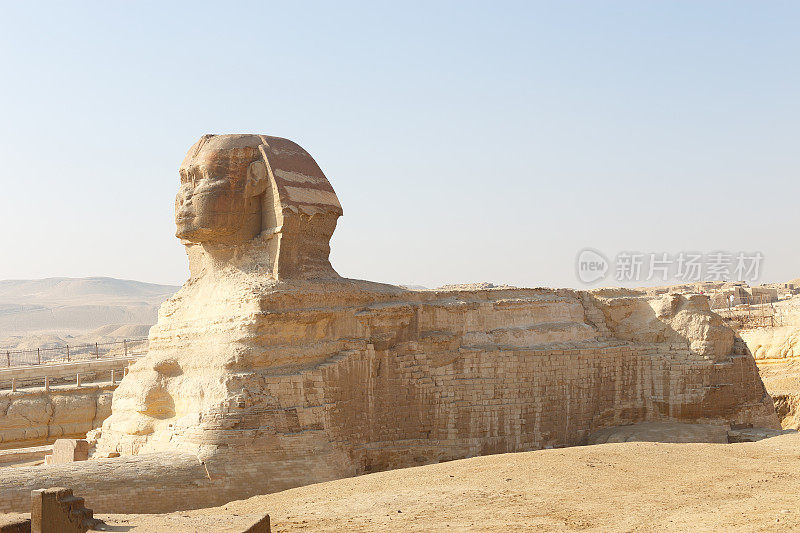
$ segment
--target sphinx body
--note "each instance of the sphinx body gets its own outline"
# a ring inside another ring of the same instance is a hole
[[[310,155],[292,141],[260,135],[203,136],[190,150],[181,168],[181,187],[176,202],[176,234],[187,247],[191,276],[181,290],[161,307],[158,323],[151,329],[149,354],[133,366],[114,394],[111,417],[104,422],[94,456],[113,451],[132,458],[155,453],[192,454],[203,464],[202,478],[177,488],[181,507],[210,505],[261,493],[373,471],[494,453],[583,444],[592,432],[611,426],[661,420],[723,424],[741,423],[775,427],[778,423],[751,356],[739,349],[732,332],[710,311],[705,297],[669,295],[653,300],[633,291],[586,292],[563,289],[508,289],[420,291],[340,277],[329,264],[329,241],[342,210],[331,185]]]

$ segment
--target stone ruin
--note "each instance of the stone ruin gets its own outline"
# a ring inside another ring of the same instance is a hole
[[[89,452],[89,445],[87,441],[83,439],[58,439],[54,442],[52,455],[45,456],[45,464],[62,464],[80,461],[88,460]]]
[[[85,533],[89,531],[119,531],[140,530],[137,526],[129,526],[129,519],[118,520],[114,517],[107,518],[110,524],[95,518],[92,509],[86,508],[84,498],[75,496],[71,489],[60,487],[33,490],[30,495],[30,514],[10,514],[0,515],[0,533]],[[255,519],[250,515],[233,515],[240,518],[224,517],[224,532],[259,533],[271,533],[270,515],[264,514]],[[188,520],[189,516],[182,513],[181,517],[172,517],[159,526],[158,531],[196,531],[205,530],[211,525],[207,521],[199,523]],[[222,525],[217,521],[216,526]]]
[[[71,489],[60,487],[32,490],[29,496],[30,510],[30,516],[19,515],[4,517],[0,515],[0,533],[84,533],[98,525],[99,521],[93,517],[93,511],[84,506],[84,498],[74,496]]]
[[[666,294],[652,297],[621,289],[596,290],[489,288],[414,291],[391,285],[339,277],[329,262],[329,242],[342,210],[334,190],[310,154],[289,140],[259,135],[205,135],[190,149],[180,169],[181,185],[176,201],[176,234],[186,247],[191,275],[180,291],[160,308],[158,324],[151,329],[149,354],[132,366],[113,396],[112,414],[90,438],[94,443],[91,460],[39,469],[22,467],[0,481],[0,510],[17,510],[30,490],[45,482],[75,487],[104,512],[159,512],[221,504],[231,500],[364,473],[489,454],[585,444],[593,433],[610,427],[647,422],[681,422],[778,428],[774,409],[751,356],[738,350],[733,332],[710,310],[707,296]]]

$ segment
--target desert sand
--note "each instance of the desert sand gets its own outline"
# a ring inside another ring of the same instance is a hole
[[[315,531],[783,531],[800,530],[800,472],[796,469],[800,437],[796,434],[742,444],[676,444],[633,442],[485,456],[432,465],[389,471],[307,486],[230,503],[222,507],[160,515],[99,515],[111,526],[129,526],[133,532],[156,531],[166,523],[183,524],[187,531],[224,527],[228,516],[270,513],[274,532]]]

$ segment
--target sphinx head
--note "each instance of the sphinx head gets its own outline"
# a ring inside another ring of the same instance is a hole
[[[258,135],[204,135],[188,152],[179,170],[181,182],[175,205],[176,236],[191,243],[216,243],[235,244],[247,241],[257,235],[262,229],[262,196],[268,184],[265,159],[260,148],[262,141]]]
[[[266,264],[275,279],[337,277],[329,262],[329,243],[342,209],[334,190],[315,161],[302,147],[287,139],[256,134],[234,134],[230,135],[205,135],[191,147],[180,167],[181,184],[175,203],[176,236],[192,249],[225,253],[259,236]]]

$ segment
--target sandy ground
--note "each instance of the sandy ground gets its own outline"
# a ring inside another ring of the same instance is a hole
[[[384,472],[304,487],[230,503],[223,507],[160,515],[100,515],[110,526],[121,525],[134,532],[163,531],[166,523],[174,527],[183,519],[182,531],[220,531],[229,517],[270,513],[274,532],[357,531],[785,531],[800,530],[800,435],[792,434],[754,443],[716,444],[621,443],[488,456],[420,467]]]

